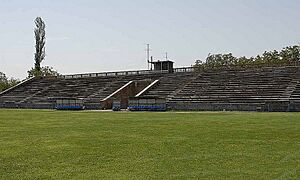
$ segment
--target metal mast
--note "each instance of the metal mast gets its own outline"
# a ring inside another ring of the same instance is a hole
[[[149,60],[150,56],[150,44],[147,44],[147,57],[148,69],[149,71],[150,58]]]
[[[166,52],[165,55],[166,61],[168,61],[168,52]]]

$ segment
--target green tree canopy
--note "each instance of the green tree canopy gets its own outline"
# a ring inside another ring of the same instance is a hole
[[[31,68],[28,72],[28,77],[47,76],[58,76],[59,74],[58,72],[51,67],[47,66],[43,67],[41,65],[42,61],[44,61],[45,57],[45,52],[46,36],[46,32],[45,30],[46,26],[44,22],[41,17],[37,17],[35,20],[35,24],[36,26],[34,30],[35,40],[36,43],[35,48],[35,52],[34,59],[35,63],[34,64],[34,68]]]
[[[205,62],[200,64],[201,60],[196,60],[194,67],[205,68],[231,67],[255,67],[274,66],[278,66],[295,65],[299,63],[300,57],[300,47],[298,46],[289,46],[285,48],[284,48],[279,52],[275,50],[273,51],[266,51],[261,55],[257,55],[256,57],[252,57],[248,58],[244,56],[242,57],[236,57],[231,54],[233,53],[223,54],[211,54],[207,57]]]
[[[44,66],[46,67],[41,67],[41,69],[39,73],[39,76],[58,76],[60,75],[57,71],[52,68],[54,67]],[[34,68],[32,68],[32,69],[28,71],[28,77],[32,77],[36,76],[37,72],[35,71],[38,71]]]
[[[5,74],[2,72],[0,72],[0,92],[1,92],[7,89],[16,85],[20,82],[18,79],[11,78],[7,78]]]
[[[36,28],[34,29],[35,41],[36,42],[35,49],[36,50],[34,58],[35,62],[34,69],[35,67],[35,71],[34,72],[36,73],[35,76],[39,76],[41,72],[41,62],[44,60],[45,56],[45,50],[46,36],[45,27],[46,27],[44,22],[41,17],[37,17],[35,20],[35,22]]]

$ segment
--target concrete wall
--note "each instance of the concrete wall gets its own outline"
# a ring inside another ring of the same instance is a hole
[[[21,103],[20,104],[14,103],[2,103],[4,104],[0,104],[0,108],[13,108],[28,109],[55,109],[55,104],[37,104]]]
[[[197,111],[224,111],[222,110],[231,111],[253,111],[274,112],[284,112],[295,111],[300,112],[300,103],[279,102],[273,103],[260,104],[254,103],[245,104],[243,103],[237,104],[233,104],[227,103],[229,104],[223,103],[218,104],[216,103],[186,103],[178,102],[176,103],[168,103],[167,106],[168,110],[176,110]]]
[[[224,111],[222,110],[231,111],[256,111],[261,108],[264,108],[260,106],[262,105],[256,104],[222,104],[204,103],[185,103],[180,102],[176,103],[168,103],[167,106],[168,110],[177,110],[196,111]]]

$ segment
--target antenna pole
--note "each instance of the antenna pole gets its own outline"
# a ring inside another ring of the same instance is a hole
[[[149,71],[149,65],[150,61],[149,57],[150,59],[150,44],[147,44],[147,57],[148,69]]]
[[[166,56],[165,57],[167,62],[168,58],[168,52],[166,52]]]
[[[153,64],[153,56],[151,56],[151,62],[150,66],[151,66],[150,70],[153,70],[152,66]]]

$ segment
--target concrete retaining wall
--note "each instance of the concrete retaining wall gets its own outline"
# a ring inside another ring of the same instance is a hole
[[[259,111],[257,110],[264,108],[260,105],[262,104],[222,104],[204,103],[183,103],[180,102],[176,103],[169,103],[167,104],[167,108],[170,110],[177,110],[196,111],[224,111],[222,110],[231,111]]]

